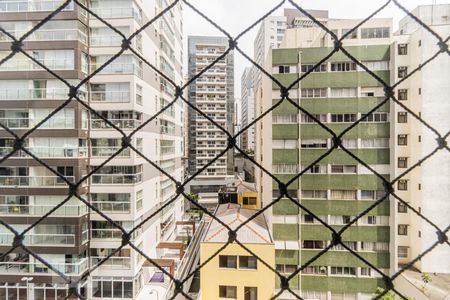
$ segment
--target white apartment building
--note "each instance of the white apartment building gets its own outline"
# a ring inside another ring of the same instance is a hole
[[[450,96],[450,61],[447,54],[442,53],[399,85],[395,90],[397,99],[417,115],[421,117],[444,136],[450,127],[450,104],[448,100]],[[425,162],[403,177],[398,183],[397,192],[400,197],[443,230],[449,225],[450,205],[448,198],[450,191],[450,158],[446,150],[440,150]],[[391,171],[394,179],[438,147],[437,135],[399,105],[392,103],[392,136]],[[396,83],[439,51],[438,39],[409,17],[400,20],[399,29],[395,35],[392,48],[392,78]],[[410,261],[434,244],[438,237],[434,228],[406,206],[397,202],[397,231],[398,263],[402,264]],[[444,39],[450,35],[450,5],[419,6],[411,12]],[[450,273],[450,248],[445,244],[438,247],[414,264],[420,271],[433,273]]]
[[[247,67],[242,75],[241,80],[241,97],[242,101],[241,108],[242,111],[241,116],[241,128],[244,128],[254,120],[255,116],[255,101],[253,85],[253,74],[256,70],[256,67]],[[249,150],[254,151],[254,136],[255,132],[254,125],[253,125],[241,134],[241,144],[243,150]]]
[[[189,86],[188,100],[226,130],[233,135],[234,129],[234,66],[233,51],[230,51],[227,55],[218,61]],[[199,113],[193,109],[189,107],[189,175],[194,174],[199,171],[228,147],[228,137],[224,132]],[[231,149],[200,173],[190,185],[191,192],[201,194],[201,200],[216,203],[219,187],[225,184],[224,180],[232,178],[234,173],[234,150]],[[189,80],[221,56],[228,47],[228,40],[224,37],[196,36],[188,36],[188,74]]]

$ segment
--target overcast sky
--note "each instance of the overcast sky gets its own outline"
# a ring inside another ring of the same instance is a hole
[[[271,9],[281,2],[276,0],[189,0],[189,2],[205,14],[234,37],[261,17]],[[378,8],[384,4],[387,0],[318,0],[298,1],[294,1],[305,9],[314,9],[329,10],[329,18],[365,18]],[[185,39],[185,67],[187,58],[187,36],[192,35],[214,35],[222,36],[224,35],[202,18],[188,6],[184,4],[184,14],[183,18]],[[240,97],[240,79],[244,68],[251,65],[244,57],[235,51],[235,96]],[[243,51],[253,58],[253,42],[260,25],[258,25],[241,38],[239,39],[238,44]],[[392,17],[394,24],[394,30],[396,30],[398,21],[406,15],[393,2],[376,16],[378,17]],[[411,10],[420,5],[449,3],[449,0],[398,0],[407,9]],[[283,15],[283,8],[275,11],[273,15]],[[283,7],[293,8],[292,4],[288,4]]]

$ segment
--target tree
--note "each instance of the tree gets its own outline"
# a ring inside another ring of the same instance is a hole
[[[430,273],[422,273],[421,276],[423,283],[422,287],[421,289],[423,293],[426,293],[427,290],[426,287],[427,284],[432,281],[432,279],[430,275],[428,274]]]
[[[389,291],[381,297],[378,299],[383,300],[396,300],[395,294],[392,290]],[[383,293],[384,292],[384,288],[379,287],[378,286],[376,291],[372,296],[372,298],[374,298],[379,295]]]

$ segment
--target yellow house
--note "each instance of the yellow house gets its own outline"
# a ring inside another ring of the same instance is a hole
[[[226,300],[230,299],[245,300],[261,300],[269,299],[274,295],[275,283],[274,273],[259,260],[239,245],[235,243],[230,244],[215,256],[214,255],[228,240],[228,229],[215,220],[212,220],[200,245],[200,260],[202,264],[212,256],[215,257],[200,269],[200,300]],[[260,214],[237,231],[237,239],[261,259],[274,269],[275,265],[275,248],[264,215]],[[246,209],[237,204],[228,203],[219,205],[215,213],[216,217],[232,229],[236,228],[255,214],[257,210]]]
[[[229,203],[233,203],[241,205],[241,207],[251,209],[257,209],[261,208],[261,204],[258,192],[254,183],[246,182],[239,179],[226,186],[222,187],[219,191],[219,204]]]

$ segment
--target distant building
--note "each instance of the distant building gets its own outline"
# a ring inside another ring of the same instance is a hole
[[[252,123],[255,117],[255,100],[253,88],[253,74],[257,68],[254,67],[247,67],[242,75],[241,80],[241,99],[242,103],[241,108],[242,112],[241,127],[244,128],[251,123]],[[254,151],[254,125],[245,130],[241,135],[241,139],[242,143],[241,145],[243,150],[249,150]]]
[[[200,269],[200,290],[201,300],[220,299],[230,298],[239,300],[256,299],[269,299],[274,295],[275,277],[273,271],[239,245],[234,242],[228,245],[217,256],[216,253],[229,239],[228,231],[219,221],[213,220],[210,225],[200,245],[200,265],[211,257],[214,257]],[[263,261],[275,269],[275,249],[264,214],[260,214],[238,230],[236,239],[255,254]],[[258,210],[245,209],[236,204],[221,204],[216,210],[215,217],[232,229],[235,229],[254,215]]]
[[[238,179],[224,187],[219,190],[219,204],[231,203],[238,204],[242,207],[252,209],[257,209],[261,208],[261,204],[257,189],[254,183],[246,182],[240,179]]]

